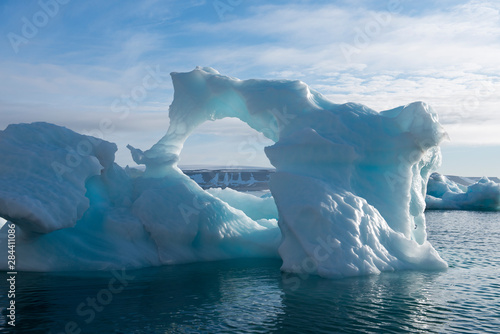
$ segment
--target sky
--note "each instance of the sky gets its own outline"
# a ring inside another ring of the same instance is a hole
[[[52,0],[30,1],[2,0],[0,6],[0,131],[12,123],[50,122],[118,144],[116,160],[121,166],[134,165],[126,144],[146,150],[165,134],[169,126],[168,109],[173,97],[173,90],[168,73],[189,71],[198,66],[211,66],[222,74],[243,79],[300,79],[336,103],[357,102],[379,111],[422,100],[434,108],[451,139],[442,145],[443,162],[439,173],[466,176],[500,176],[500,2],[445,0],[444,1],[372,0],[337,1],[284,0],[272,1],[228,0],[100,1]],[[203,124],[189,137],[181,154],[180,166],[207,165],[270,166],[262,148],[272,143],[239,120],[225,119]],[[157,82],[144,90],[144,79],[156,72]]]

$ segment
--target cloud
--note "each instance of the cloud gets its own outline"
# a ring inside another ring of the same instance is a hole
[[[500,137],[498,134],[498,130],[500,127],[500,122],[494,122],[488,121],[483,123],[471,124],[464,123],[447,125],[446,129],[450,136],[451,143],[455,145],[495,145],[500,146]],[[500,153],[499,149],[493,154],[497,155]],[[479,132],[481,135],[477,136]]]
[[[172,98],[172,86],[168,77],[130,110],[130,115],[124,120],[111,110],[112,102],[130,95],[148,73],[146,67],[160,66],[163,72],[192,70],[196,65],[213,66],[223,74],[242,78],[285,78],[302,80],[337,103],[352,101],[362,103],[376,110],[384,110],[421,99],[432,105],[456,143],[490,144],[500,142],[493,129],[500,123],[500,74],[500,4],[492,1],[464,1],[460,0],[409,2],[403,0],[395,11],[388,11],[388,2],[367,1],[277,1],[272,3],[261,1],[243,2],[221,21],[210,1],[165,1],[149,0],[140,2],[71,2],[16,55],[8,46],[0,50],[0,129],[11,123],[43,120],[65,125],[76,130],[97,127],[101,119],[112,119],[117,129],[111,137],[122,143],[140,142],[137,146],[144,149],[165,131],[168,125],[167,110]],[[228,141],[254,134],[248,127],[229,120],[204,124],[195,135],[203,137],[220,136]],[[21,16],[27,16],[39,7],[9,3],[3,6],[4,32],[20,30]]]
[[[497,107],[500,103],[500,78],[497,74],[500,68],[497,60],[500,56],[500,23],[499,4],[491,2],[472,1],[467,3],[431,10],[418,14],[405,12],[404,2],[400,11],[392,13],[375,11],[362,6],[358,8],[349,8],[330,5],[254,6],[249,17],[210,25],[202,24],[193,26],[193,30],[202,30],[223,36],[241,34],[241,40],[251,41],[240,47],[220,46],[203,50],[201,58],[209,59],[225,68],[230,64],[240,66],[235,70],[244,73],[269,70],[269,76],[287,74],[299,78],[337,102],[354,101],[364,103],[378,110],[390,108],[417,100],[423,100],[433,105],[440,114],[443,124],[453,124],[462,122],[482,124],[486,120],[496,120],[500,118]],[[356,49],[348,60],[341,51],[342,42]]]
[[[155,82],[151,76],[151,71],[156,72],[156,65],[138,64],[122,72],[112,70],[103,67],[91,65],[67,65],[12,63],[2,63],[1,65],[5,70],[1,73],[0,88],[2,95],[0,102],[2,113],[0,120],[0,129],[11,123],[42,121],[51,122],[67,126],[71,128],[82,127],[88,127],[97,123],[102,119],[119,119],[124,128],[131,127],[137,128],[140,122],[133,121],[129,126],[123,119],[126,113],[129,119],[145,117],[167,118],[168,107],[171,101],[172,87],[169,77],[162,76],[161,82]],[[121,108],[113,109],[113,103],[117,99]],[[148,89],[144,88],[144,78],[147,78]],[[163,68],[158,67],[162,73]]]
[[[499,41],[498,5],[486,2],[481,4],[475,2],[449,8],[447,12],[439,11],[419,16],[412,16],[404,12],[404,1],[397,12],[375,11],[364,8],[340,7],[333,5],[269,5],[252,7],[249,16],[215,24],[203,23],[195,24],[190,27],[194,33],[203,33],[217,36],[220,45],[224,46],[223,39],[228,41],[228,48],[233,47],[242,58],[254,58],[254,52],[248,53],[249,49],[260,46],[261,59],[267,59],[274,63],[275,59],[284,56],[286,60],[295,60],[300,65],[311,67],[311,63],[347,62],[340,48],[341,43],[350,44],[359,51],[353,55],[353,61],[367,63],[371,66],[379,65],[386,68],[431,67],[443,64],[450,65],[450,54],[454,56],[454,61],[461,62],[465,59],[475,61],[475,55],[482,54],[482,50],[476,50],[470,46],[484,47],[499,50],[490,43]],[[488,64],[497,67],[496,58],[486,56]],[[234,35],[240,35],[240,40],[234,40]],[[244,48],[234,48],[243,44]]]

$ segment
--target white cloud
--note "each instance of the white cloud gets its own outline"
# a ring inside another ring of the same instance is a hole
[[[469,124],[465,123],[455,124],[451,124],[444,126],[450,136],[451,142],[455,145],[500,145],[500,138],[499,133],[500,125],[500,121],[494,122],[490,121],[478,124]],[[500,150],[495,153],[500,155]]]
[[[379,110],[418,100],[429,102],[440,113],[443,123],[467,122],[480,124],[486,120],[497,121],[500,117],[496,107],[500,104],[500,78],[497,74],[499,69],[500,47],[498,41],[500,34],[500,7],[497,3],[472,1],[466,4],[453,7],[448,11],[439,10],[421,15],[392,14],[387,25],[380,24],[380,31],[368,36],[367,44],[357,44],[355,39],[359,31],[365,31],[377,21],[373,18],[375,13],[361,8],[352,10],[330,6],[293,6],[283,9],[278,6],[268,6],[256,8],[252,17],[222,23],[211,28],[216,33],[231,29],[248,35],[270,36],[271,42],[257,43],[230,51],[209,49],[206,55],[222,63],[246,63],[245,73],[257,67],[275,68],[271,73],[301,73],[300,78],[337,102],[357,101]],[[348,43],[357,48],[350,64],[339,51],[340,43]],[[479,127],[475,127],[479,139],[483,135]],[[359,65],[357,70],[348,67],[354,64]],[[211,57],[211,53],[224,55]]]
[[[159,64],[164,72],[190,70],[196,65],[213,66],[223,74],[247,79],[256,77],[300,79],[338,103],[350,101],[363,103],[376,110],[383,110],[418,100],[429,102],[440,115],[454,142],[462,144],[491,144],[500,142],[495,130],[500,122],[500,74],[500,3],[489,1],[472,1],[453,6],[440,4],[440,8],[426,7],[425,11],[412,12],[404,6],[414,5],[402,1],[402,10],[385,17],[386,21],[380,21],[380,12],[367,9],[364,1],[348,2],[338,5],[304,1],[283,5],[262,5],[246,2],[227,20],[217,22],[201,17],[183,17],[186,9],[207,5],[207,18],[216,16],[210,1],[164,2],[151,0],[140,3],[128,2],[118,7],[95,2],[77,7],[83,13],[109,7],[113,9],[113,21],[96,20],[89,23],[89,32],[103,32],[104,37],[96,47],[92,43],[99,37],[93,36],[88,40],[80,39],[89,50],[54,52],[54,57],[36,61],[18,58],[0,62],[0,129],[11,123],[43,120],[65,125],[76,130],[95,127],[103,117],[116,121],[116,131],[111,137],[122,143],[128,142],[144,149],[165,131],[168,124],[166,113],[172,98],[172,87],[168,77],[157,90],[148,92],[148,98],[137,105],[126,119],[117,118],[109,107],[114,100],[130,93],[134,87],[141,84],[147,63],[153,67]],[[213,136],[252,135],[247,127],[230,120],[205,124],[197,130],[199,135]],[[340,47],[342,43],[351,45],[355,51],[347,60]],[[46,35],[42,34],[29,47],[34,50],[48,38],[49,26]],[[117,23],[138,20],[134,25],[115,30]]]
[[[423,15],[407,15],[404,10],[391,14],[387,24],[380,24],[380,31],[369,36],[366,45],[357,45],[355,39],[359,31],[364,31],[376,23],[375,12],[360,8],[337,7],[330,5],[255,6],[250,17],[212,25],[201,24],[193,27],[194,31],[201,30],[224,36],[242,34],[242,40],[254,40],[239,47],[223,44],[202,50],[199,59],[210,59],[225,74],[234,75],[258,73],[265,77],[281,77],[285,74],[292,78],[299,78],[337,102],[354,101],[364,103],[378,111],[417,100],[423,100],[433,105],[440,115],[443,123],[448,124],[459,122],[480,123],[488,119],[497,121],[500,117],[496,106],[500,104],[500,77],[496,74],[500,69],[498,61],[500,57],[500,24],[499,5],[495,3],[471,1],[445,10],[429,10]],[[349,43],[358,49],[349,63],[340,50],[340,43]]]

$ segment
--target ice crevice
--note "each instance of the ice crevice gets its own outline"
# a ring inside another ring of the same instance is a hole
[[[439,143],[447,136],[431,107],[421,101],[379,112],[357,103],[335,104],[299,80],[241,80],[221,75],[215,69],[198,67],[190,73],[171,73],[174,89],[174,98],[169,110],[170,125],[164,137],[146,151],[129,146],[133,159],[147,168],[142,176],[132,175],[113,162],[116,145],[46,123],[10,125],[0,136],[0,215],[19,226],[19,270],[86,270],[140,267],[244,257],[282,257],[282,271],[314,274],[331,278],[378,273],[402,269],[443,269],[447,266],[427,240],[424,211],[427,179],[440,163]],[[227,117],[236,117],[275,142],[264,150],[275,170],[270,180],[271,197],[261,198],[228,190],[204,190],[182,172],[177,165],[184,142],[198,125]],[[75,151],[79,162],[69,166],[66,160]],[[6,242],[4,225],[0,243]]]

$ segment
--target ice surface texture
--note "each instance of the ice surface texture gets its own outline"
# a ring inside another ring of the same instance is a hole
[[[16,233],[16,269],[40,271],[83,270],[105,270],[125,268],[138,268],[158,265],[251,256],[258,257],[277,257],[280,234],[275,218],[254,221],[242,212],[204,191],[178,169],[173,169],[168,176],[156,179],[129,176],[125,170],[114,163],[115,145],[95,138],[80,135],[65,128],[45,123],[11,125],[0,133],[0,149],[3,159],[0,165],[0,215],[13,222],[19,227]],[[0,238],[0,253],[6,253],[7,225],[3,226]]]
[[[500,211],[500,184],[494,182],[485,177],[473,184],[467,187],[458,184],[450,180],[445,176],[438,173],[433,173],[429,179],[427,193],[426,197],[427,209],[458,210]]]
[[[71,175],[75,182],[57,180],[61,175],[49,170],[39,184],[24,186],[20,189],[0,193],[0,216],[7,217],[21,227],[23,240],[19,242],[20,266],[30,270],[101,269],[143,266],[250,256],[282,256],[284,271],[313,273],[324,277],[340,277],[376,273],[401,269],[441,269],[447,266],[427,240],[424,212],[427,178],[440,162],[439,144],[446,135],[432,109],[424,103],[418,102],[378,113],[360,104],[335,104],[300,81],[277,80],[240,80],[224,76],[210,68],[197,68],[189,73],[171,73],[175,91],[169,114],[170,126],[165,136],[150,149],[144,152],[129,145],[134,161],[147,166],[144,175],[133,178],[113,162],[114,151],[109,144],[103,141],[105,157],[100,157],[98,147],[84,157],[87,163]],[[176,167],[184,142],[196,127],[205,122],[235,116],[276,143],[264,150],[277,171],[271,176],[270,187],[277,209],[270,206],[269,199],[250,199],[227,190],[206,192]],[[35,142],[24,144],[23,133],[34,127],[55,127],[40,123],[33,125],[22,125],[17,132],[17,145],[26,147],[24,160],[40,154],[39,162],[26,168],[18,156],[0,164],[10,165],[26,178],[38,175],[55,161],[64,161],[64,155],[69,153],[67,139],[58,137],[69,130],[60,128],[50,130],[57,139],[53,147],[37,147]],[[57,182],[64,182],[57,192],[61,198],[70,197],[71,203],[55,205],[56,198],[44,202],[32,189],[48,188]],[[38,214],[53,215],[77,202],[85,212],[71,213],[67,219],[61,216],[48,222]],[[22,202],[21,195],[31,199],[30,209],[10,210],[10,201]],[[17,150],[15,146],[5,148],[5,131],[0,136],[0,150]],[[45,155],[45,151],[60,152],[62,156]],[[89,162],[100,163],[99,174]],[[87,203],[82,197],[82,184],[86,190]]]
[[[50,124],[36,123],[31,125],[25,124],[11,125],[1,133],[0,152],[2,163],[0,163],[0,212],[3,217],[12,221],[25,230],[42,233],[47,233],[60,229],[74,226],[89,207],[89,200],[85,195],[86,191],[85,184],[86,180],[92,176],[100,174],[101,167],[112,165],[116,145],[104,141],[98,145],[91,145],[99,139],[76,134],[72,131]]]

